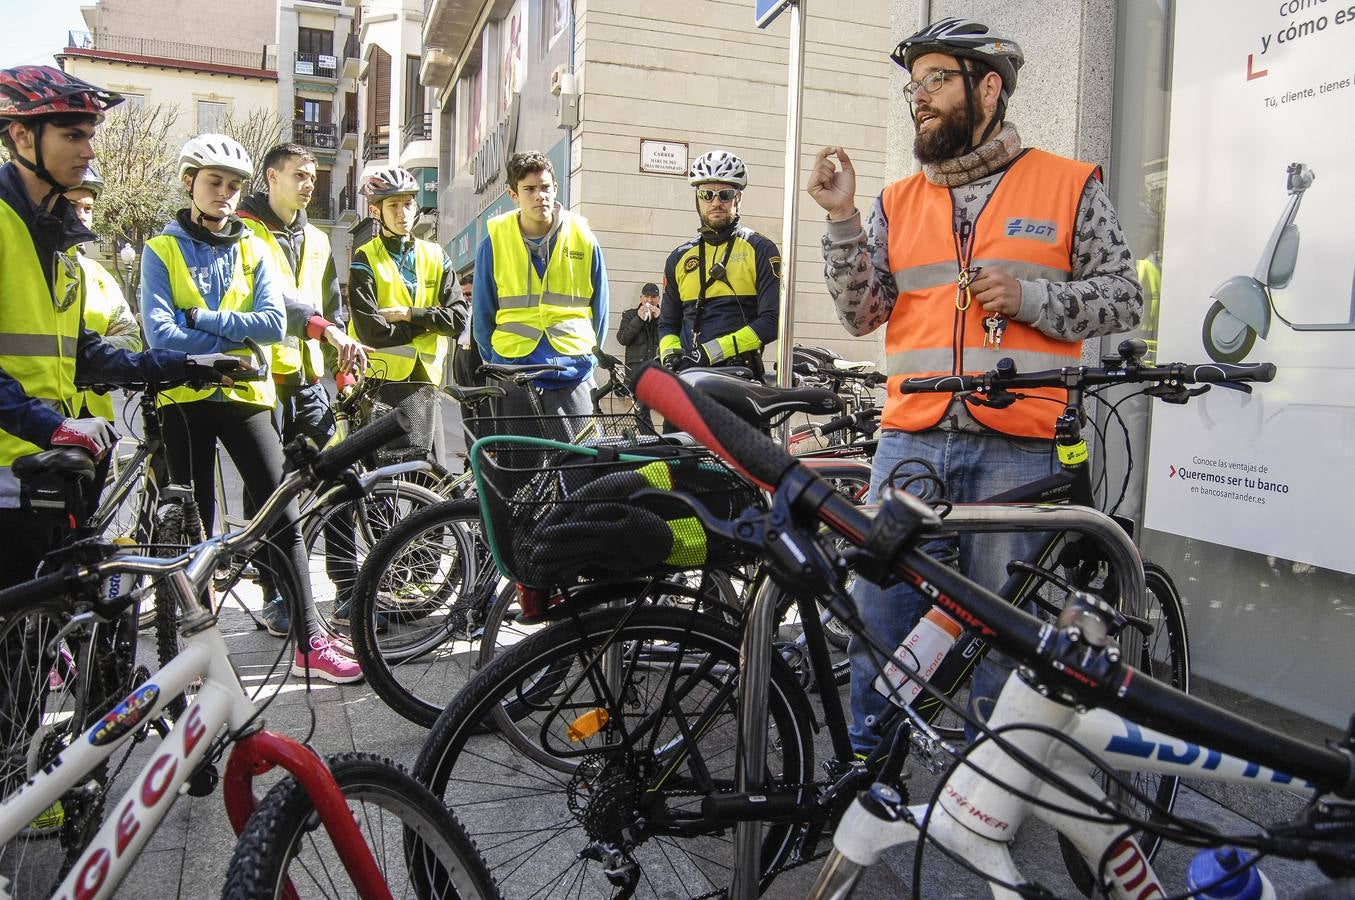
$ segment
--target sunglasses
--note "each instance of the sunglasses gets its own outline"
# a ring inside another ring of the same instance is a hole
[[[717,198],[722,201],[727,203],[732,202],[739,196],[740,191],[736,189],[729,188],[720,190],[698,189],[696,192],[697,197],[704,202],[710,202]]]

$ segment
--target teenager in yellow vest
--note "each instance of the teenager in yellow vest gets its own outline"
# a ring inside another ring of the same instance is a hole
[[[142,260],[142,308],[146,339],[152,345],[194,351],[209,349],[247,355],[241,343],[247,337],[267,346],[279,342],[285,334],[283,283],[266,244],[250,232],[235,213],[244,179],[253,175],[253,165],[240,143],[221,134],[204,134],[187,142],[180,154],[180,177],[191,201],[159,235],[147,242]],[[213,467],[218,441],[230,455],[255,506],[262,503],[281,483],[283,464],[282,444],[272,418],[277,393],[271,380],[205,390],[178,388],[161,394],[165,443],[171,478],[177,483],[192,483],[205,526],[211,530],[215,509]],[[304,675],[308,656],[312,675],[341,683],[361,679],[361,669],[320,626],[309,584],[309,567],[294,515],[270,535],[260,579],[267,599],[262,620],[270,633],[287,636],[293,607],[304,611],[292,672]],[[290,607],[278,593],[294,582],[302,594]],[[284,572],[291,568],[297,578],[271,577],[268,570]]]
[[[106,455],[118,436],[106,419],[77,417],[76,377],[107,383],[181,380],[193,365],[185,354],[172,351],[129,352],[112,347],[81,323],[83,285],[78,264],[67,252],[96,237],[79,220],[64,193],[79,185],[93,157],[92,139],[105,111],[123,99],[50,66],[21,66],[0,71],[0,139],[11,160],[0,168],[0,537],[0,588],[31,580],[43,558],[73,525],[66,511],[45,510],[28,505],[12,468],[16,459],[58,447],[81,448],[97,460]],[[43,651],[31,630],[7,628],[0,638],[0,752],[12,759],[14,750],[30,745],[50,672],[39,663]],[[64,808],[59,800],[33,820],[32,828],[54,835],[64,821]],[[0,766],[0,796],[5,796],[25,774],[24,766]]]
[[[91,141],[106,109],[120,103],[122,98],[49,66],[23,66],[0,71],[0,138],[12,160],[0,168],[0,364],[0,533],[5,536],[4,552],[0,554],[0,588],[32,578],[42,557],[69,524],[46,521],[41,512],[26,506],[11,467],[14,459],[59,446],[81,447],[100,460],[118,437],[107,420],[79,418],[75,378],[111,383],[183,379],[190,364],[186,354],[166,350],[132,354],[111,346],[81,324],[83,285],[78,264],[66,252],[97,237],[82,224],[64,193],[79,186],[94,156]],[[16,671],[0,657],[0,671]]]
[[[133,353],[143,349],[140,327],[115,277],[97,261],[85,255],[80,245],[68,252],[79,265],[84,284],[84,326],[100,335],[110,345]],[[104,186],[102,179],[91,166],[77,188],[66,193],[81,224],[92,231],[95,205]],[[80,396],[81,408],[87,414],[114,421],[116,413],[112,394],[83,391]]]
[[[485,362],[516,364],[537,363],[561,365],[565,370],[544,375],[534,381],[543,411],[549,415],[585,415],[590,413],[596,348],[601,345],[608,323],[608,291],[606,270],[600,246],[583,218],[568,212],[556,199],[557,189],[552,162],[542,153],[526,152],[512,155],[506,165],[508,191],[517,209],[491,219],[476,256],[472,324],[475,341]],[[525,395],[514,392],[504,399],[503,412],[509,416],[533,413]]]
[[[1021,400],[1000,411],[941,395],[901,395],[896,384],[910,375],[989,370],[1001,357],[1012,357],[1021,371],[1077,364],[1083,338],[1131,330],[1141,318],[1142,298],[1133,260],[1095,166],[1024,148],[1004,113],[1024,58],[1018,45],[974,21],[943,19],[901,42],[891,56],[913,79],[905,89],[917,133],[913,149],[923,172],[886,187],[863,224],[855,205],[855,175],[849,158],[840,146],[819,151],[807,190],[829,216],[823,244],[829,289],[846,330],[858,336],[886,325],[885,350],[890,381],[872,479],[872,497],[898,461],[910,458],[927,460],[944,480],[951,502],[973,502],[1055,471],[1053,420],[1062,409],[1057,397]],[[856,599],[872,632],[897,646],[928,607],[917,591],[900,586],[885,591],[859,579]],[[968,535],[957,544],[962,571],[994,590],[1004,584],[1006,562],[1030,553],[1043,535]],[[866,751],[879,740],[866,722],[886,709],[888,701],[870,687],[878,672],[867,649],[852,643],[852,743]],[[1005,674],[991,653],[971,686],[971,707],[985,717]]]
[[[385,382],[381,399],[394,404],[429,385],[442,386],[450,343],[462,330],[465,312],[450,259],[437,244],[410,236],[418,210],[416,199],[418,185],[412,174],[400,167],[374,169],[365,176],[361,185],[377,228],[376,235],[353,252],[349,282],[350,333],[370,348],[367,376]],[[414,431],[428,430],[435,440],[428,449],[441,456],[441,426],[436,403],[427,407],[432,419],[414,427]]]
[[[285,340],[271,346],[271,369],[278,397],[274,417],[284,445],[304,435],[323,447],[335,434],[335,422],[328,390],[320,378],[332,373],[342,386],[348,384],[366,368],[365,348],[347,333],[340,323],[342,297],[327,234],[307,221],[306,212],[316,184],[316,160],[309,150],[295,143],[283,143],[268,150],[260,166],[265,189],[246,196],[240,206],[240,219],[270,250],[283,290],[287,322]],[[333,515],[325,528],[326,572],[335,588],[335,614],[329,619],[346,621],[356,569],[353,525]]]

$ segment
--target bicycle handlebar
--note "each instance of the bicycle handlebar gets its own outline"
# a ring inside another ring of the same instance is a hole
[[[1215,748],[1242,747],[1245,758],[1309,781],[1345,797],[1355,797],[1355,755],[1349,750],[1311,745],[1184,694],[1124,664],[1101,670],[1052,654],[1057,631],[914,547],[900,547],[891,565],[901,580],[923,588],[935,602],[1001,650],[1036,669],[1042,677],[1094,699],[1096,704],[1172,735]],[[819,520],[860,548],[865,541],[872,519],[845,496],[824,485],[807,487],[820,480],[778,445],[727,410],[687,386],[661,368],[650,364],[640,373],[635,386],[639,400],[688,433],[765,490],[775,491],[792,472],[804,502],[819,504],[812,511]],[[917,509],[918,500],[903,493],[898,500]],[[1273,367],[1256,367],[1258,375],[1273,376]],[[1050,528],[1058,528],[1057,515],[1050,514]],[[931,513],[921,506],[918,516]]]
[[[1201,383],[1217,384],[1226,383],[1271,382],[1276,375],[1276,367],[1270,363],[1232,364],[1221,363],[1191,364],[1174,363],[1160,366],[1076,367],[1020,373],[1011,368],[1002,367],[980,374],[947,375],[906,379],[900,383],[900,391],[904,394],[930,392],[954,393],[969,392],[988,393],[999,389],[1045,387],[1082,387],[1111,384],[1165,382],[1178,384]]]

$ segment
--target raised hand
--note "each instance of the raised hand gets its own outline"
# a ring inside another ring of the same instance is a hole
[[[818,152],[807,183],[808,194],[828,213],[829,219],[834,221],[848,218],[855,210],[855,194],[856,182],[854,168],[844,148],[840,147],[825,147]]]

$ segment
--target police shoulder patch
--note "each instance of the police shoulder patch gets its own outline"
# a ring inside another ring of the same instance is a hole
[[[772,256],[769,262],[774,276],[779,280],[782,276],[782,258],[779,256]]]

